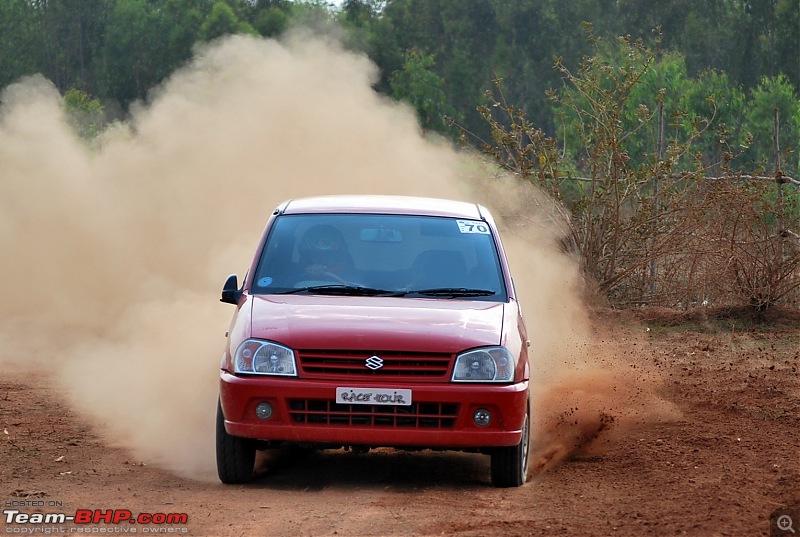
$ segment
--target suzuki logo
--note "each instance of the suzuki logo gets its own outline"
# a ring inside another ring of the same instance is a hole
[[[380,369],[383,365],[383,360],[379,357],[374,355],[369,358],[365,362],[367,367],[373,370]]]

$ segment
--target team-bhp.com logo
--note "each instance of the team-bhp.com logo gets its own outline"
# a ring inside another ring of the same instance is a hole
[[[182,525],[188,523],[188,513],[141,513],[134,515],[132,511],[124,509],[95,510],[87,509],[77,509],[74,514],[58,513],[24,513],[17,509],[4,509],[3,513],[6,524],[27,525],[50,525],[67,524],[86,525],[109,524],[118,525],[127,524],[132,525],[136,524],[145,525]]]

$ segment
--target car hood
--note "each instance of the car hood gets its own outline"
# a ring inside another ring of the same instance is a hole
[[[455,353],[468,348],[490,345],[499,345],[503,339],[504,303],[437,299],[287,295],[283,296],[252,296],[251,337],[275,341],[296,349],[400,350]]]

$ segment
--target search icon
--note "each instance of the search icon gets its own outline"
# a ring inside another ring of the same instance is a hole
[[[791,531],[794,535],[796,532],[793,527],[793,522],[792,518],[788,515],[785,514],[778,517],[776,523],[778,529],[782,531]]]

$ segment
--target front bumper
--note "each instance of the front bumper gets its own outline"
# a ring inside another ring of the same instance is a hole
[[[461,449],[513,446],[520,442],[528,398],[528,381],[507,385],[479,384],[380,384],[349,381],[328,381],[234,375],[222,370],[220,382],[220,400],[225,421],[225,430],[231,435],[268,441],[379,447],[399,447]],[[373,388],[411,389],[413,405],[407,407],[380,405],[340,405],[334,401],[337,386]],[[492,415],[491,423],[483,428],[473,423],[473,415],[478,408],[488,410]],[[268,402],[274,409],[271,419],[261,420],[256,416],[255,409],[262,400]]]

